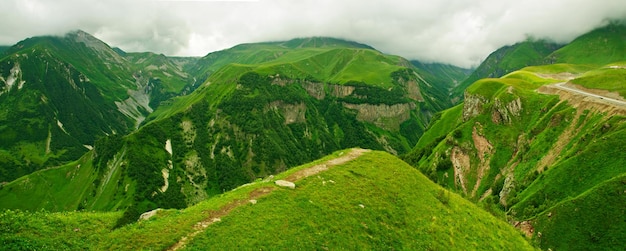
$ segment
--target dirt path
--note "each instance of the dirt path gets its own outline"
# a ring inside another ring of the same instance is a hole
[[[333,166],[340,165],[355,159],[360,156],[364,153],[371,151],[366,149],[358,149],[354,148],[348,153],[334,159],[329,160],[325,163],[316,165],[299,171],[292,174],[284,179],[288,181],[294,182],[303,178],[311,176],[323,171],[324,171]]]
[[[272,192],[277,187],[261,187],[251,192],[247,199],[236,200],[229,203],[217,210],[209,212],[207,217],[193,226],[194,231],[181,238],[178,242],[171,246],[168,250],[178,250],[182,248],[197,235],[205,230],[209,226],[216,222],[221,221],[221,217],[228,215],[232,210],[248,203],[256,203],[256,199],[257,199]],[[295,172],[286,178],[287,181],[294,182],[329,169],[334,166],[343,164],[355,159],[362,155],[363,153],[371,151],[366,149],[360,149],[356,148],[351,150],[346,154],[341,156],[327,161],[323,163]]]

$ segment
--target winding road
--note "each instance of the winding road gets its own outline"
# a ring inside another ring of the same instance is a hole
[[[564,85],[568,82],[562,82],[551,85],[551,87],[552,87],[566,91],[575,93],[599,99],[618,106],[626,107],[626,101],[616,99],[596,94],[588,92],[575,88],[570,87]]]

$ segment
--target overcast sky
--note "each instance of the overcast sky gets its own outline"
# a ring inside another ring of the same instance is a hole
[[[61,35],[69,31],[81,29],[97,37],[110,45],[119,47],[126,51],[150,51],[173,56],[203,56],[210,52],[228,48],[241,43],[284,40],[298,37],[315,36],[329,36],[353,40],[370,45],[383,52],[428,62],[441,62],[465,67],[476,66],[491,52],[502,46],[523,40],[527,37],[546,38],[560,42],[568,42],[579,35],[607,23],[608,19],[626,19],[626,0],[378,0],[18,0],[0,0],[0,44],[11,45],[27,37],[50,34]]]

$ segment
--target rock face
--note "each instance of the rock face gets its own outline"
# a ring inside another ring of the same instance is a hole
[[[277,180],[276,179],[275,184],[281,187],[287,187],[285,188],[295,189],[295,184],[293,182],[282,180]]]
[[[306,118],[305,116],[307,108],[305,104],[301,102],[296,104],[288,104],[281,101],[275,101],[270,103],[268,108],[274,110],[278,110],[284,118],[285,120],[284,124],[286,125],[296,123],[306,123]]]
[[[511,124],[513,116],[520,116],[520,112],[522,111],[522,103],[520,97],[510,102],[505,104],[497,98],[495,99],[492,114],[492,122],[498,124],[502,123],[507,124]]]
[[[415,105],[412,103],[405,103],[393,105],[379,104],[381,105],[363,104],[357,104],[343,103],[344,107],[358,111],[357,112],[357,119],[375,124],[377,126],[387,130],[398,131],[401,123],[402,123],[410,118],[410,111],[413,110]]]
[[[330,85],[331,93],[333,96],[341,98],[344,97],[346,97],[352,94],[356,88],[354,86],[344,85]]]
[[[463,121],[467,121],[472,118],[477,116],[482,113],[484,104],[487,102],[486,98],[480,95],[476,94],[470,94],[466,92],[465,97],[463,109]]]
[[[309,81],[306,81],[302,82],[302,87],[306,90],[309,95],[319,100],[323,100],[325,98],[326,94],[324,88],[324,84],[322,83],[311,82]]]

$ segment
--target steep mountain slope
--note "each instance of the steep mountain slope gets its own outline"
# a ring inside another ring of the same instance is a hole
[[[65,210],[77,207],[86,209],[115,210],[131,206],[127,218],[132,220],[140,213],[158,207],[182,207],[193,204],[253,180],[273,174],[314,159],[339,149],[357,146],[397,153],[407,152],[416,143],[431,115],[451,104],[445,98],[446,89],[425,82],[408,61],[396,56],[390,56],[361,46],[349,47],[326,43],[310,42],[315,40],[294,40],[273,45],[260,44],[270,55],[282,51],[278,57],[256,64],[230,63],[209,76],[206,82],[189,95],[168,100],[149,116],[147,123],[138,130],[124,137],[114,136],[98,141],[92,154],[58,172],[73,173],[79,168],[89,168],[93,171],[79,171],[83,176],[53,185],[58,192],[77,185],[72,182],[91,182],[85,193],[70,195],[62,193],[39,193],[23,181],[35,179],[34,175],[6,185],[4,192],[11,188],[14,194],[6,197],[3,208],[37,208],[42,206],[51,210]],[[23,196],[32,197],[33,205],[15,203]],[[56,171],[51,170],[38,173],[41,177],[53,176]],[[37,199],[54,202],[44,205],[36,203]],[[294,44],[295,49],[285,48],[284,44]],[[255,56],[265,58],[260,51]],[[428,96],[435,92],[442,96]]]
[[[91,148],[97,138],[109,134],[119,133],[124,134],[138,125],[149,112],[158,105],[159,101],[182,91],[183,87],[189,84],[189,77],[180,73],[180,69],[161,69],[158,76],[141,65],[136,66],[112,50],[109,46],[86,33],[78,30],[63,37],[37,37],[24,40],[8,49],[0,61],[0,148],[0,182],[11,180],[39,169],[60,164],[77,159]],[[169,77],[160,76],[179,74]]]
[[[361,249],[444,249],[448,250],[465,249],[532,250],[527,241],[510,226],[453,193],[449,193],[397,158],[383,152],[353,149],[341,151],[322,159],[275,176],[246,185],[183,210],[158,210],[148,219],[116,229],[112,228],[120,212],[105,213],[69,212],[60,213],[5,211],[0,214],[1,231],[0,240],[4,247],[13,250],[46,248],[94,250],[110,249],[121,250],[166,249],[175,250],[179,248],[193,250],[210,248],[219,250],[238,249],[314,249],[318,248]],[[276,186],[275,180],[291,180],[295,181],[295,190]]]
[[[417,70],[427,83],[429,83],[435,86],[445,87],[447,91],[446,97],[454,94],[454,89],[459,85],[465,81],[474,71],[470,69],[465,69],[455,66],[436,63],[424,63],[414,60],[410,61],[417,69]],[[450,98],[453,104],[459,101],[458,97],[454,96]]]
[[[195,58],[185,58],[167,57],[162,54],[155,54],[150,52],[138,53],[129,53],[123,52],[124,58],[132,64],[134,68],[139,69],[141,75],[148,79],[148,85],[151,89],[149,107],[154,108],[159,106],[161,102],[176,96],[190,94],[196,87],[197,81],[188,73],[186,69],[189,65],[193,65],[198,60]]]
[[[577,38],[566,46],[554,52],[548,57],[550,62],[561,63],[584,64],[590,64],[598,66],[620,61],[626,60],[626,25],[615,23],[594,30]]]
[[[475,71],[454,89],[453,93],[453,97],[462,99],[464,91],[473,83],[478,80],[484,78],[497,78],[509,73],[527,66],[546,64],[546,57],[556,50],[561,46],[554,43],[543,40],[528,40],[509,46],[505,46],[490,54]]]
[[[506,211],[511,221],[524,230],[543,248],[560,249],[592,249],[617,248],[625,239],[626,225],[624,220],[626,157],[620,146],[626,137],[626,102],[623,95],[626,88],[618,79],[624,75],[623,62],[603,66],[564,64],[527,67],[498,79],[484,79],[477,81],[466,90],[464,103],[445,111],[435,118],[413,151],[404,158],[440,184],[450,187],[492,209],[497,206]],[[601,50],[613,55],[618,47]],[[597,58],[609,58],[604,54],[597,54]],[[569,51],[567,44],[562,51]],[[625,58],[615,58],[621,62]]]

